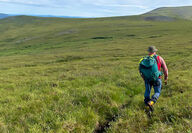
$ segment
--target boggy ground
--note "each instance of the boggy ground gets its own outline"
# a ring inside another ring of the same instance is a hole
[[[0,42],[0,127],[1,132],[58,132],[92,132],[100,126],[103,125],[114,116],[117,116],[115,120],[110,122],[108,127],[105,131],[110,133],[143,132],[149,133],[156,132],[192,132],[192,66],[192,30],[192,22],[182,20],[167,22],[156,22],[140,20],[138,18],[126,17],[111,18],[91,19],[71,19],[41,18],[21,16],[6,19],[0,21],[0,32],[1,30]],[[159,50],[158,54],[164,57],[167,63],[169,70],[169,81],[168,86],[163,87],[162,94],[158,102],[155,106],[155,111],[152,118],[148,118],[144,110],[143,102],[144,84],[138,73],[138,63],[141,57],[147,55],[146,50],[149,45],[155,45]]]

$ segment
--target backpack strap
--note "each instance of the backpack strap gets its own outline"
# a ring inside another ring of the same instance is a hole
[[[143,61],[144,57],[140,59],[139,64]]]
[[[152,56],[156,59],[157,63],[158,64],[159,64],[158,55],[156,55]]]
[[[158,55],[154,55],[155,59],[156,59],[159,71],[161,71],[161,64],[160,59]]]

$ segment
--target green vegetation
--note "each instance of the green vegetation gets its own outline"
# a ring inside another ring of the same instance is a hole
[[[107,132],[143,132],[191,132],[192,128],[192,60],[192,40],[191,21],[180,20],[168,22],[138,21],[138,16],[134,17],[101,18],[97,19],[72,19],[50,18],[41,18],[22,16],[0,20],[0,79],[0,132],[9,132],[13,133],[24,132],[38,133],[43,132],[88,132],[92,132],[100,126],[111,120],[113,116],[117,116],[116,121],[111,121]],[[161,97],[155,107],[153,118],[149,119],[144,111],[143,101],[144,85],[138,73],[138,61],[146,54],[146,50],[149,45],[156,45],[159,50],[158,54],[164,57],[167,63],[169,70],[169,84],[163,88]]]
[[[165,16],[179,19],[183,19],[192,20],[192,6],[185,6],[183,7],[165,7],[156,9],[150,12],[145,14],[147,16]]]

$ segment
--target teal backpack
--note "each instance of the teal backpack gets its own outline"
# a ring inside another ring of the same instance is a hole
[[[157,59],[157,55],[153,55],[155,56],[147,56],[141,59],[140,63],[139,68],[141,74],[144,78],[145,80],[152,81],[156,81],[162,74],[163,73],[158,70]]]

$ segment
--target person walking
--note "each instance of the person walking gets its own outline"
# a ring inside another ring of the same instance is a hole
[[[162,57],[157,55],[156,52],[159,50],[154,46],[150,46],[148,49],[148,56],[144,57],[140,60],[139,67],[139,71],[145,83],[145,87],[144,102],[147,106],[149,106],[152,111],[153,111],[153,106],[157,101],[161,93],[162,83],[162,82],[161,78],[164,73],[164,81],[165,85],[167,85],[168,77],[168,69],[164,60]],[[153,96],[151,98],[150,96],[152,87],[154,88],[154,92],[155,92]]]

